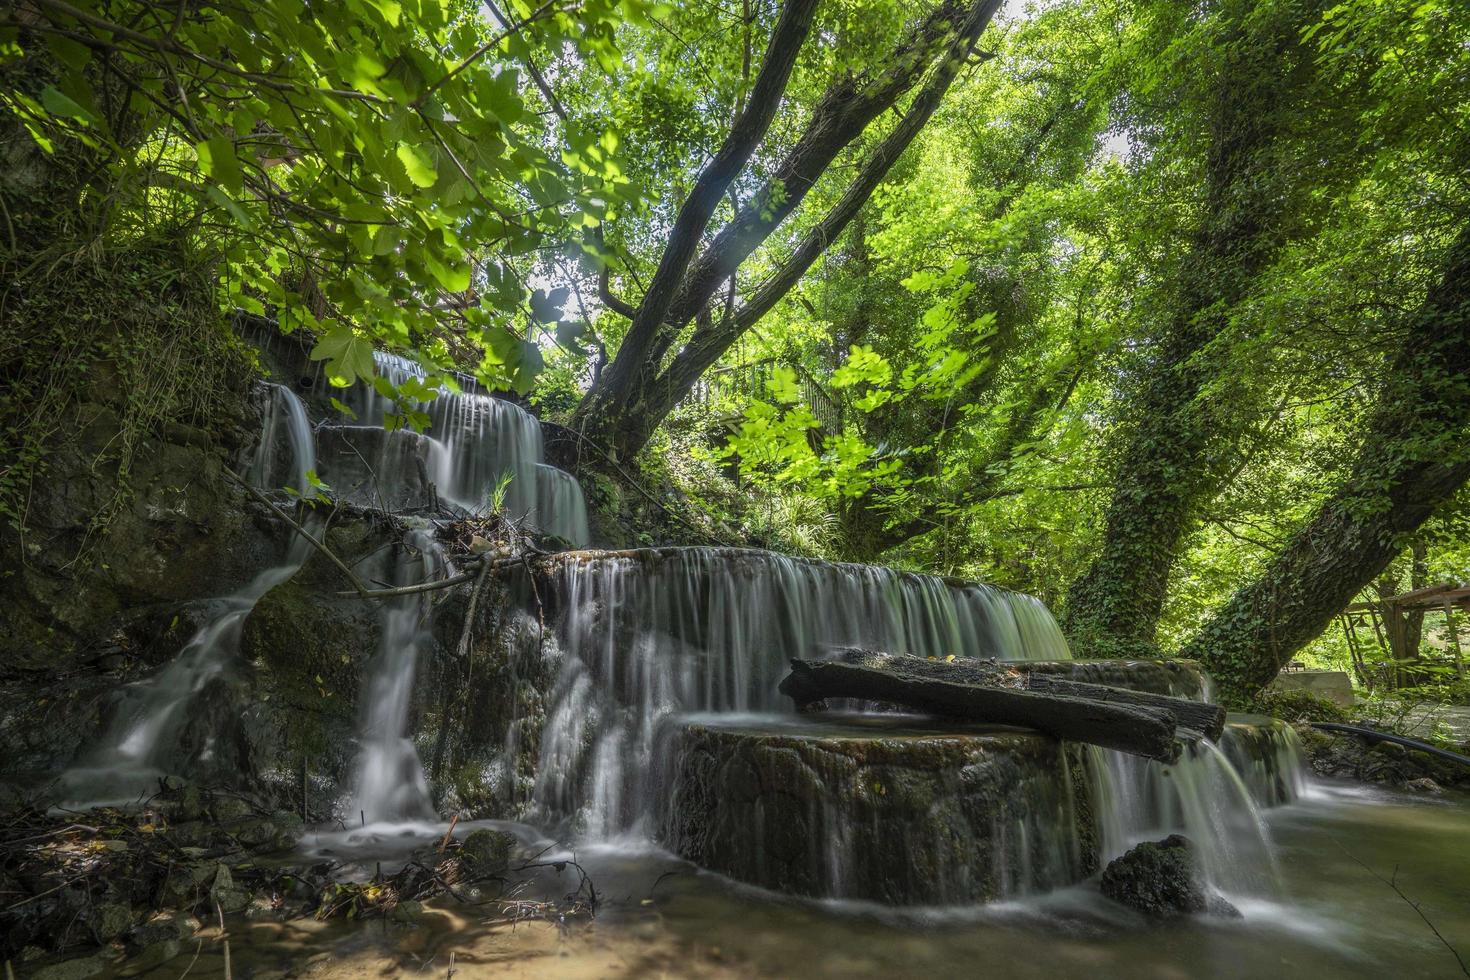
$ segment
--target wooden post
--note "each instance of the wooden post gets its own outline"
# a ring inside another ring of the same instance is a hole
[[[1446,624],[1455,658],[1457,678],[1464,679],[1464,666],[1461,647],[1453,613],[1453,606],[1447,599],[1443,605],[1446,618]]]

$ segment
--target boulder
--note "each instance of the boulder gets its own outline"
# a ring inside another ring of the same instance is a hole
[[[517,843],[515,836],[506,832],[487,829],[478,829],[467,835],[460,847],[460,856],[473,875],[493,875],[502,873],[509,867],[510,857]]]
[[[897,906],[983,901],[1080,882],[1096,868],[1096,834],[1081,771],[1082,749],[1036,733],[880,715],[842,717],[825,714],[775,726],[699,724],[669,732],[668,785],[654,791],[669,801],[662,833],[667,846],[696,864],[746,882],[789,893],[814,897],[863,899]]]
[[[1175,833],[1160,841],[1139,844],[1109,864],[1102,875],[1101,890],[1106,897],[1152,917],[1162,918],[1201,913],[1238,916],[1238,911],[1222,898],[1208,893],[1198,880],[1189,839]]]

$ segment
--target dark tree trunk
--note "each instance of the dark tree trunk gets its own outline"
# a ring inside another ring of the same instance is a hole
[[[1470,478],[1470,226],[1466,224],[1448,249],[1440,278],[1406,326],[1404,344],[1393,362],[1365,427],[1351,474],[1254,582],[1239,591],[1190,641],[1181,655],[1199,659],[1212,671],[1227,697],[1241,702],[1266,685],[1301,647],[1317,636],[1360,590],[1378,576],[1422,523]]]
[[[1114,466],[1114,491],[1108,509],[1100,554],[1070,589],[1063,626],[1080,656],[1150,656],[1172,566],[1202,504],[1213,496],[1233,459],[1221,450],[1232,434],[1232,418],[1242,417],[1230,394],[1204,394],[1223,379],[1227,353],[1218,341],[1230,322],[1231,308],[1249,296],[1256,282],[1300,224],[1295,201],[1301,182],[1281,156],[1291,96],[1312,59],[1299,53],[1299,23],[1291,19],[1254,25],[1254,5],[1233,3],[1220,13],[1236,25],[1220,42],[1229,53],[1207,119],[1210,135],[1200,224],[1178,274],[1172,314],[1132,398]]]

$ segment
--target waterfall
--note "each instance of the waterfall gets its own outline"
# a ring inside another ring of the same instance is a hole
[[[1233,715],[1219,744],[1233,767],[1241,776],[1253,798],[1265,807],[1278,806],[1292,802],[1306,794],[1308,768],[1300,738],[1290,724],[1259,715]]]
[[[585,502],[579,483],[570,473],[545,464],[539,464],[535,467],[537,486],[537,502],[534,521],[544,530],[576,545],[586,543],[590,538]]]
[[[606,837],[643,826],[651,815],[649,789],[662,764],[656,751],[662,719],[686,712],[773,712],[786,707],[776,688],[792,657],[819,658],[835,647],[856,646],[929,657],[992,656],[1007,660],[1068,658],[1067,645],[1048,609],[1034,598],[983,585],[965,584],[878,567],[819,562],[742,549],[678,548],[647,552],[591,554],[563,563],[551,588],[563,612],[557,638],[565,655],[542,737],[532,809],[550,820],[579,815],[587,832]]]
[[[400,424],[390,431],[382,427],[388,418],[405,408],[370,384],[357,384],[340,393],[340,399],[355,417],[355,424],[326,426],[323,430],[323,466],[338,498],[390,510],[405,510],[444,502],[470,513],[485,513],[494,508],[512,520],[521,520],[582,546],[589,540],[585,505],[579,485],[572,476],[545,464],[540,422],[511,401],[481,393],[441,390],[430,400],[405,406],[426,415],[430,423],[422,434]],[[423,380],[426,371],[413,361],[383,352],[373,354],[379,375],[396,386]]]
[[[1175,832],[1184,834],[1193,843],[1202,883],[1217,891],[1236,895],[1263,894],[1275,889],[1275,856],[1261,810],[1293,801],[1305,786],[1305,770],[1295,733],[1283,723],[1263,724],[1234,715],[1219,745],[1201,739],[1173,766],[1095,747],[1088,747],[1088,764],[1094,812],[1098,822],[1100,855],[1103,866],[1142,841],[1156,840]]]
[[[434,818],[428,786],[418,754],[409,734],[409,710],[420,653],[431,645],[430,618],[432,593],[417,593],[386,600],[380,614],[382,636],[380,649],[371,666],[363,704],[362,742],[358,761],[355,800],[350,812],[374,823]],[[408,558],[398,563],[394,585],[407,586],[427,582],[446,567],[442,550],[429,532],[415,529],[407,537]]]
[[[300,535],[292,534],[283,562],[261,572],[235,593],[216,601],[213,613],[168,665],[146,678],[128,685],[101,742],[81,762],[62,775],[62,783],[70,798],[90,804],[129,801],[156,789],[158,776],[209,761],[213,753],[213,733],[206,734],[202,745],[187,744],[188,710],[213,681],[224,678],[237,662],[243,621],[263,595],[295,574],[309,555],[310,546]],[[271,489],[271,480],[285,467],[298,493],[310,493],[308,473],[315,468],[314,443],[303,404],[290,390],[271,384],[260,439],[248,473],[256,485]]]

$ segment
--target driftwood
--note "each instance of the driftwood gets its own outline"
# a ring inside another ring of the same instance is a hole
[[[1218,740],[1223,732],[1227,714],[1223,707],[1204,702],[1076,681],[1054,675],[1041,673],[1027,673],[1026,678],[1027,690],[1088,699],[1101,702],[1163,708],[1174,715],[1178,727],[1196,732],[1213,741]]]
[[[850,698],[890,702],[945,717],[1029,727],[1061,739],[1086,743],[1167,762],[1177,761],[1180,751],[1174,714],[1161,708],[1112,703],[932,677],[932,671],[907,663],[881,668],[840,661],[791,661],[792,670],[779,687],[801,707],[826,698]]]

